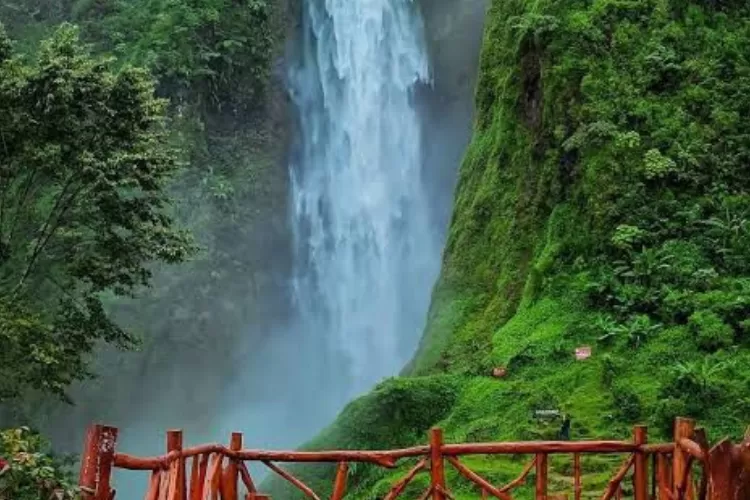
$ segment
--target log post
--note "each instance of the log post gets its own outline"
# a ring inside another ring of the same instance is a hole
[[[87,430],[84,446],[81,458],[81,463],[79,479],[79,486],[81,490],[83,500],[88,500],[93,499],[96,494],[98,474],[99,455],[100,443],[102,429],[102,425],[91,425]]]
[[[648,500],[648,456],[642,451],[636,451],[635,454],[633,479],[634,483],[634,500]],[[644,446],[647,442],[647,427],[643,426],[636,426],[633,430],[633,437],[635,445]]]
[[[446,486],[443,456],[442,457],[443,435],[442,429],[434,428],[430,432],[431,481],[432,491],[432,496],[433,500],[445,500],[445,490]]]
[[[582,492],[581,471],[581,456],[579,453],[575,453],[573,458],[574,458],[574,500],[580,500]]]
[[[689,464],[689,456],[687,452],[683,450],[679,443],[681,439],[688,439],[692,438],[694,432],[695,424],[694,420],[678,417],[675,422],[674,429],[674,442],[675,444],[673,457],[672,478],[672,492],[675,500],[682,500],[684,493],[688,490],[691,483],[691,478],[689,474],[686,475]],[[685,478],[685,484],[680,484]]]
[[[708,458],[710,462],[710,471],[711,475],[709,485],[709,496],[710,500],[735,500],[732,456],[733,454],[733,447],[730,441],[725,439],[711,449]]]
[[[548,455],[543,453],[536,454],[536,493],[535,500],[547,500],[548,462]]]
[[[153,470],[151,474],[149,481],[149,485],[145,496],[145,500],[158,500],[159,494],[159,488],[161,481],[161,470]]]
[[[201,495],[199,483],[200,479],[200,464],[202,457],[199,455],[197,455],[192,458],[191,463],[191,471],[189,485],[189,491],[188,496],[189,500],[201,500]]]
[[[340,462],[337,467],[337,471],[335,479],[334,488],[331,500],[341,500],[344,498],[346,491],[347,479],[349,467],[347,462]]]
[[[657,462],[658,496],[658,500],[670,500],[671,496],[671,489],[672,485],[670,464],[666,455],[660,453],[657,456]]]
[[[170,486],[168,494],[168,500],[186,500],[186,486],[185,488],[186,474],[185,461],[182,455],[183,445],[183,434],[181,430],[169,430],[167,433],[167,453],[178,452],[178,456],[176,459],[177,466],[169,469],[175,471],[175,477],[170,478]]]
[[[113,427],[103,426],[101,430],[99,445],[99,467],[98,477],[95,500],[108,500],[112,497],[111,478],[113,466],[115,450],[118,433],[118,429]]]
[[[223,500],[238,500],[238,482],[239,470],[238,461],[234,459],[230,459],[222,477],[224,486],[223,490],[225,493]],[[235,451],[239,451],[242,449],[243,439],[242,433],[235,432],[231,434],[230,446],[230,450]]]

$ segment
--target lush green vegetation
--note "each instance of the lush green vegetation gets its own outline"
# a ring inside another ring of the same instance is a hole
[[[572,438],[627,437],[632,424],[649,423],[653,439],[666,438],[675,415],[696,417],[712,431],[712,438],[743,433],[750,412],[750,333],[747,320],[750,304],[750,123],[745,118],[750,110],[750,10],[743,1],[668,0],[494,0],[484,39],[474,138],[462,165],[450,235],[421,350],[405,373],[411,378],[387,383],[373,394],[409,390],[398,402],[365,398],[372,412],[431,416],[431,422],[402,419],[389,426],[388,441],[404,445],[427,441],[423,431],[430,423],[444,426],[448,441],[556,438],[561,423],[535,420],[534,410],[557,409],[572,417]],[[349,443],[338,431],[370,426],[362,413],[347,410],[314,445],[329,448]],[[509,481],[522,469],[523,461],[476,459],[469,464],[497,482]],[[355,472],[356,498],[376,498],[383,488],[383,474],[365,468]],[[603,458],[584,462],[586,487],[602,486],[616,464]],[[568,489],[569,462],[552,461],[553,491]],[[435,413],[434,403],[419,395],[427,383],[452,391]],[[573,351],[582,344],[594,347],[592,359],[576,362]],[[458,498],[477,498],[469,487],[453,476]],[[488,376],[494,366],[507,367],[508,375],[500,380]],[[378,447],[384,442],[374,439],[356,444]],[[443,373],[463,377],[457,385]],[[318,472],[315,482],[331,479]],[[403,470],[385,476],[393,481]]]
[[[402,378],[389,380],[352,405],[307,448],[382,448],[424,443],[428,427],[441,424],[449,441],[556,438],[560,423],[534,419],[534,410],[555,409],[572,416],[572,437],[626,437],[634,422],[650,423],[653,439],[666,437],[674,415],[697,417],[717,435],[741,433],[750,410],[750,322],[750,121],[750,8],[740,0],[493,0],[483,48],[474,137],[462,166],[449,242],[422,346]],[[142,364],[120,366],[120,375],[140,383],[152,367],[194,355],[218,359],[227,367],[238,328],[261,317],[262,295],[272,293],[273,262],[284,268],[282,226],[286,180],[276,163],[285,147],[286,129],[282,98],[271,84],[271,66],[284,32],[284,2],[265,0],[141,0],[105,2],[86,0],[0,2],[0,16],[19,44],[0,34],[0,393],[5,409],[38,392],[64,396],[70,382],[90,376],[93,349],[102,342],[132,348],[138,332],[148,330]],[[67,489],[64,460],[50,458],[40,437],[24,429],[1,434],[0,452],[16,465],[0,477],[0,498],[10,490],[20,500]],[[401,472],[362,467],[352,470],[353,498],[377,498]],[[497,483],[514,478],[524,461],[473,458],[468,465]],[[202,251],[178,274],[149,263],[182,261],[191,247],[172,221],[180,221],[195,233]],[[601,487],[615,465],[607,458],[585,460],[586,486]],[[553,490],[568,487],[569,462],[552,461]],[[331,484],[329,467],[302,471],[321,489]],[[142,302],[122,301],[148,281],[156,285]],[[457,498],[475,498],[475,493],[453,475]],[[593,345],[593,358],[576,362],[573,349]],[[114,393],[104,386],[97,403],[114,406]],[[76,23],[92,57],[72,27],[56,28],[63,20]],[[509,370],[502,380],[488,376],[497,365]],[[183,374],[187,388],[201,374]],[[168,211],[168,193],[177,199]]]
[[[210,363],[210,376],[201,395],[208,405],[217,392],[209,384],[220,384],[238,337],[263,314],[273,314],[264,298],[274,297],[274,273],[286,267],[284,219],[286,169],[278,162],[286,148],[286,113],[281,89],[271,86],[271,69],[285,35],[285,0],[146,0],[105,2],[85,0],[0,1],[0,19],[15,42],[0,32],[0,373],[0,426],[28,421],[54,432],[71,420],[82,421],[109,412],[121,419],[140,414],[121,394],[174,367],[221,358],[222,363]],[[46,445],[35,433],[8,430],[0,444],[0,454],[16,465],[0,479],[0,499],[9,494],[14,500],[45,497],[60,486],[66,491],[65,466],[48,458]],[[54,403],[55,398],[71,401],[71,383],[99,376],[75,392],[78,409]],[[186,391],[207,375],[198,369],[182,374]],[[66,429],[55,438],[71,436],[77,450],[80,430]],[[143,349],[141,356],[123,356],[106,345],[119,349]],[[198,245],[194,245],[176,226],[190,229]],[[186,396],[176,393],[175,415]],[[189,253],[193,258],[178,267],[166,266],[185,259]],[[105,369],[117,365],[117,375]]]
[[[39,43],[66,20],[79,25],[82,41],[91,45],[93,53],[110,56],[108,66],[116,75],[133,67],[144,67],[156,80],[156,93],[164,99],[168,138],[177,155],[174,160],[182,166],[167,187],[175,201],[168,213],[196,236],[199,252],[179,269],[150,264],[154,287],[135,300],[105,299],[107,312],[124,329],[122,335],[142,337],[143,356],[123,358],[111,352],[94,360],[100,369],[117,362],[119,374],[139,386],[145,378],[165,369],[164,358],[170,358],[170,367],[192,363],[195,358],[227,360],[244,328],[274,314],[269,305],[280,294],[276,276],[287,266],[284,224],[286,169],[278,163],[286,148],[286,115],[282,89],[271,87],[271,69],[285,35],[285,0],[195,0],[187,2],[148,0],[103,2],[86,0],[36,0],[20,2],[0,1],[0,19],[6,23],[9,32],[18,40],[17,49],[35,60]],[[124,414],[131,409],[116,406],[105,379],[100,392],[91,384],[82,395],[94,413],[106,407]],[[25,417],[34,409],[14,408]],[[196,380],[206,376],[198,371],[191,372]],[[184,388],[194,386],[187,376]],[[222,373],[210,374],[218,382]],[[43,410],[49,417],[53,409]]]
[[[155,259],[171,263],[183,261],[191,249],[187,237],[173,229],[173,221],[166,211],[166,184],[178,166],[163,127],[164,103],[155,99],[153,83],[141,70],[127,69],[115,74],[107,70],[107,61],[94,59],[84,50],[73,28],[64,27],[42,45],[35,63],[13,55],[9,38],[0,38],[0,134],[3,146],[0,152],[0,355],[0,401],[16,398],[33,389],[63,395],[69,383],[89,376],[86,359],[100,339],[127,348],[135,339],[104,314],[101,298],[103,291],[125,296],[150,282],[151,273],[146,266]]]
[[[156,98],[153,80],[144,71],[127,67],[114,73],[109,60],[93,57],[82,44],[75,29],[65,25],[41,44],[33,61],[13,52],[13,44],[0,25],[0,272],[0,405],[7,410],[35,392],[66,399],[69,384],[92,377],[91,358],[97,345],[107,343],[123,348],[132,348],[137,339],[105,314],[103,295],[129,296],[152,280],[149,265],[155,261],[181,263],[193,249],[189,237],[177,229],[167,210],[169,201],[167,187],[177,169],[177,158],[165,130],[166,102]],[[10,467],[0,478],[0,498],[26,499],[48,497],[54,490],[65,498],[74,492],[65,481],[64,466],[48,456],[42,439],[25,429],[4,431],[0,436],[0,454],[9,457]]]
[[[71,470],[73,462],[70,458],[52,454],[48,443],[39,435],[25,427],[0,432],[0,456],[7,457],[7,463],[4,468],[0,463],[0,500],[33,500],[46,499],[67,500],[77,498],[77,488],[73,483]]]

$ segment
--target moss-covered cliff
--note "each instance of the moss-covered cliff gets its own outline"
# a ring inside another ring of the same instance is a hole
[[[389,381],[345,410],[337,421],[309,446],[318,448],[403,446],[424,441],[428,426],[442,425],[448,441],[556,438],[561,423],[536,420],[534,410],[559,410],[572,418],[571,438],[626,437],[632,423],[649,423],[654,438],[665,437],[675,415],[692,416],[707,424],[714,434],[740,434],[750,414],[750,321],[750,120],[750,9],[740,0],[494,0],[487,21],[476,100],[477,112],[473,139],[463,161],[442,274],[436,287],[425,336],[405,378]],[[355,471],[352,498],[377,498],[399,474],[362,468]],[[470,465],[498,483],[513,478],[524,462],[476,459]],[[601,486],[614,465],[604,459],[584,462],[587,487]],[[567,462],[552,461],[552,490],[569,489]],[[454,476],[457,498],[477,498],[477,494]],[[575,348],[592,345],[593,357],[576,362]],[[322,469],[309,476],[322,487],[330,479]],[[493,367],[506,367],[507,375],[499,380],[490,376]]]

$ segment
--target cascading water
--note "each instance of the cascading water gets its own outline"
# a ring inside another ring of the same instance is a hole
[[[297,242],[294,301],[311,350],[319,355],[317,377],[333,405],[341,405],[385,376],[395,374],[411,356],[421,333],[433,283],[439,268],[440,232],[431,225],[428,201],[422,177],[422,128],[413,101],[414,87],[430,79],[421,18],[413,0],[307,0],[304,5],[302,49],[290,73],[290,87],[299,115],[299,144],[291,167],[294,234]]]

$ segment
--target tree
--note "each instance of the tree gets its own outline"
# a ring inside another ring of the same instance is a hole
[[[165,127],[165,102],[154,97],[154,83],[146,72],[132,67],[113,72],[110,60],[94,58],[80,41],[75,27],[64,25],[42,44],[34,62],[13,53],[12,44],[0,28],[0,402],[17,397],[30,388],[63,396],[69,383],[89,377],[88,357],[101,340],[125,348],[134,346],[135,338],[108,319],[101,300],[104,293],[131,296],[151,280],[150,263],[157,260],[175,264],[187,258],[192,248],[188,234],[177,230],[170,215],[166,184],[177,169],[176,152],[168,145]]]

